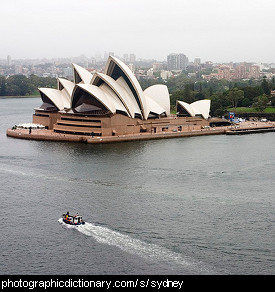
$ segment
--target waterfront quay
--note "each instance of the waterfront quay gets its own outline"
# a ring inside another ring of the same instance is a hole
[[[275,122],[251,122],[247,121],[241,123],[237,125],[216,127],[203,128],[199,130],[197,129],[187,131],[152,133],[143,133],[123,135],[98,137],[94,137],[79,135],[74,135],[61,133],[57,133],[52,130],[44,129],[33,129],[30,134],[29,129],[7,129],[6,135],[9,137],[24,139],[45,141],[68,142],[78,142],[94,144],[109,143],[132,141],[144,140],[163,139],[187,137],[210,135],[235,134],[243,134],[256,133],[270,131],[275,131]]]

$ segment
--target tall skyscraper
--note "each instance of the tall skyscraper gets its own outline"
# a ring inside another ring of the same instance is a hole
[[[185,54],[180,53],[178,54],[172,53],[167,56],[167,66],[168,70],[186,70],[186,68],[188,64],[188,59]]]
[[[7,57],[7,65],[10,66],[11,64],[11,56],[9,54]]]
[[[131,63],[135,63],[136,62],[136,58],[135,54],[130,54],[129,59],[130,64]]]
[[[96,62],[101,62],[102,60],[101,53],[100,52],[96,52],[95,58],[96,60]]]
[[[201,58],[200,57],[196,57],[194,60],[194,64],[195,66],[199,66],[201,63]]]
[[[129,60],[129,55],[125,53],[123,56],[123,60],[124,62],[128,62]]]

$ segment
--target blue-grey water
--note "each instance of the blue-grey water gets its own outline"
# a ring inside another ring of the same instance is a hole
[[[152,274],[274,274],[275,252],[274,229],[275,217],[274,180],[275,174],[274,133],[239,136],[210,136],[98,145],[20,140],[6,137],[6,129],[20,123],[32,121],[33,108],[41,105],[40,98],[0,98],[0,202],[1,210],[0,245],[0,274]],[[61,214],[68,211],[81,213],[87,223],[83,226],[70,228],[60,222]]]

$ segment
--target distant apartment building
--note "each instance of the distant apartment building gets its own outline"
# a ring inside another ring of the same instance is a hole
[[[197,67],[201,65],[201,58],[200,57],[196,57],[194,60],[194,65]]]
[[[127,63],[129,60],[129,56],[126,52],[123,56],[123,61]]]
[[[134,54],[130,54],[129,57],[129,62],[131,63],[135,63],[136,61],[136,55]]]
[[[97,52],[95,56],[96,62],[101,62],[102,61],[102,57],[100,52]]]
[[[10,66],[11,66],[11,56],[9,54],[7,57],[7,65]]]
[[[238,66],[235,69],[234,75],[234,79],[242,79],[246,78],[246,73],[247,73],[245,64],[242,64]]]
[[[153,68],[151,68],[147,70],[147,77],[148,75],[150,79],[153,79],[154,77],[154,72]]]
[[[172,76],[173,76],[173,73],[170,71],[162,70],[160,74],[160,76],[163,80],[167,80],[168,79]]]
[[[218,69],[218,78],[219,80],[223,79],[230,80],[232,79],[232,70],[230,66],[226,65],[221,65]]]
[[[260,78],[260,67],[257,65],[249,63],[242,63],[240,64],[228,64],[221,64],[217,66],[214,68],[216,72],[208,75],[203,75],[203,78],[207,80],[214,79],[223,80],[221,79],[230,80],[257,78]]]
[[[207,69],[212,69],[213,67],[213,62],[209,61],[206,61],[203,65],[204,68]]]
[[[188,59],[185,54],[180,53],[178,54],[172,53],[167,56],[167,67],[168,71],[175,70],[186,70],[186,68],[188,64]]]
[[[128,64],[126,65],[130,68],[131,72],[135,73],[133,72],[135,72],[135,68],[134,64],[130,63],[132,64]]]
[[[259,78],[260,76],[260,67],[257,65],[253,65],[250,67],[249,74],[249,78]]]

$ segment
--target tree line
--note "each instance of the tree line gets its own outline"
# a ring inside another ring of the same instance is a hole
[[[56,88],[57,84],[56,78],[46,77],[39,77],[35,75],[31,75],[30,77],[26,77],[25,75],[13,75],[8,77],[2,76],[0,76],[0,96],[23,96],[38,95],[38,87],[45,87]]]

